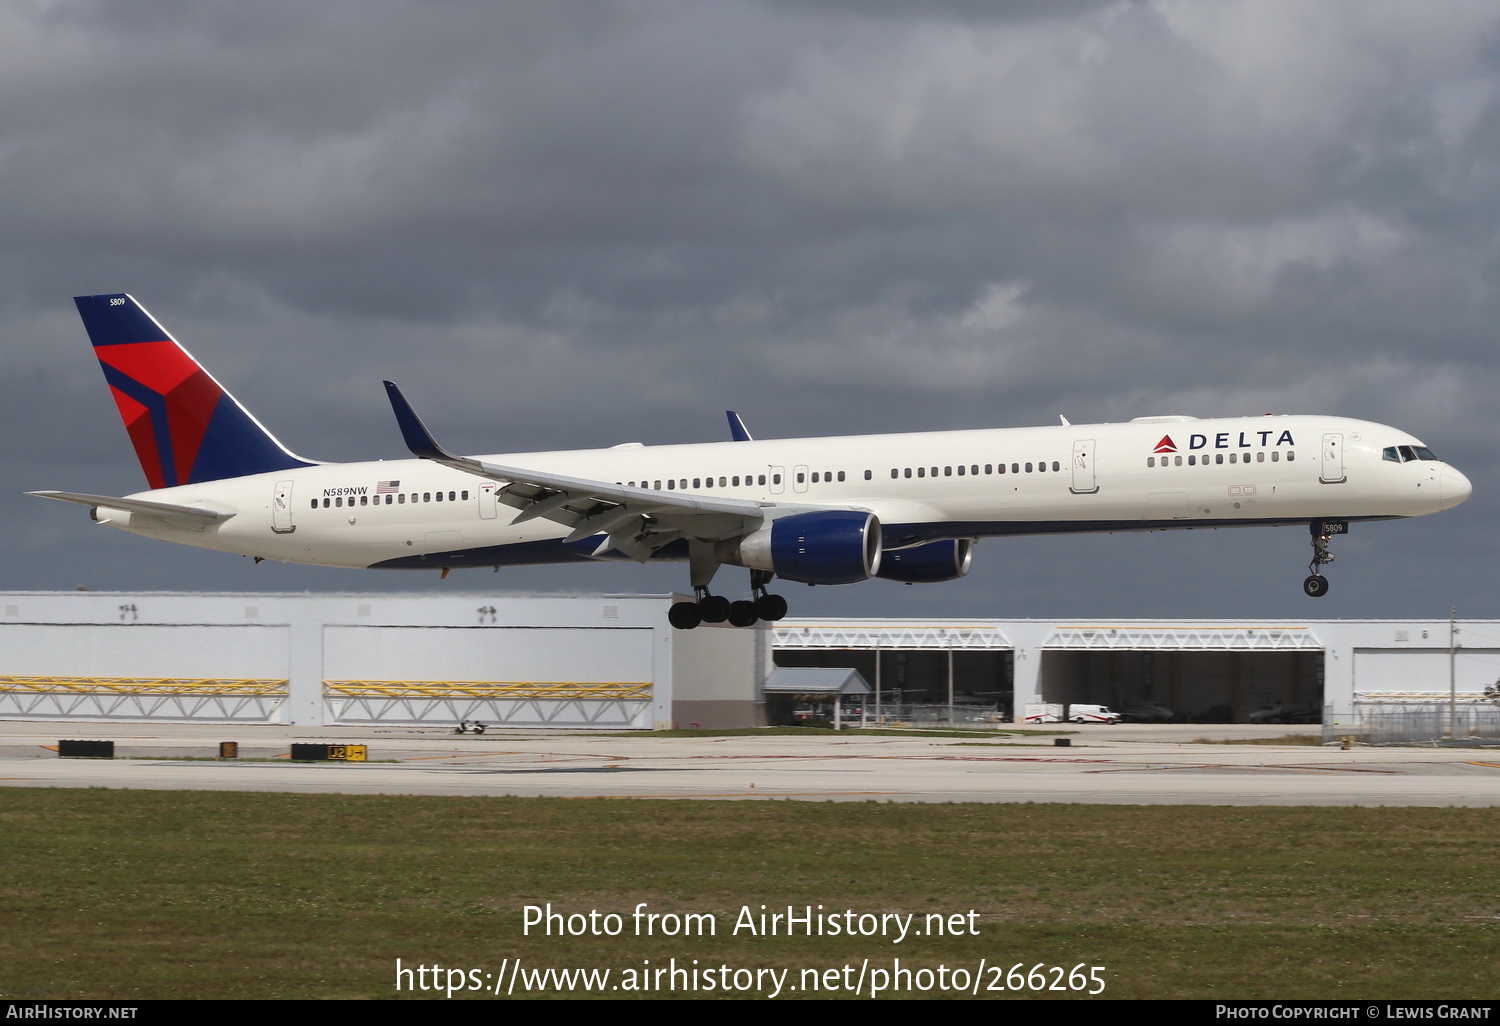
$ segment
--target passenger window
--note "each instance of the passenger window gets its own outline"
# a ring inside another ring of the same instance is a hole
[[[805,476],[804,472],[799,471],[796,475],[796,483],[805,483]]]
[[[944,469],[944,476],[951,477],[953,473],[953,469],[952,466],[945,466]]]
[[[1265,462],[1265,455],[1264,451],[1259,451],[1256,455],[1256,462],[1261,463]]]
[[[1215,463],[1221,465],[1224,463],[1224,454],[1220,453],[1215,455]]]
[[[1271,454],[1271,459],[1273,463],[1279,461],[1279,451],[1273,450]]]
[[[1006,473],[1006,464],[999,464],[997,468],[998,473],[1002,475]]]
[[[1189,466],[1196,465],[1196,455],[1189,455],[1187,458],[1187,462]]]
[[[719,487],[726,487],[726,478],[721,476],[719,479]]]
[[[912,478],[912,469],[908,467],[904,469],[904,477],[908,479]]]
[[[1011,463],[1011,473],[1020,473],[1020,465],[1017,463]]]
[[[931,467],[931,476],[934,477],[938,476],[938,467]]]
[[[1295,451],[1289,450],[1287,454],[1287,461],[1289,462],[1294,461],[1295,457]]]
[[[658,491],[662,490],[662,482],[659,480],[655,480],[653,485],[653,489]]]
[[[779,486],[782,482],[782,475],[778,473],[772,475],[772,483]],[[764,483],[763,479],[761,483]]]
[[[964,465],[960,465],[956,468],[959,476],[964,476],[966,472],[966,469]]]
[[[400,493],[397,497],[398,504],[404,504],[406,501],[406,493]]]
[[[444,501],[444,494],[440,491],[435,494],[435,499],[439,502]],[[451,492],[450,495],[451,498]]]
[[[1237,462],[1237,453],[1229,453],[1229,461],[1232,465]]]
[[[335,505],[339,507],[343,506],[343,497],[335,497]]]
[[[460,498],[466,502],[469,498],[469,493],[466,489],[461,492]]]
[[[845,479],[845,472],[840,470],[837,474],[837,480],[842,483]]]
[[[1174,456],[1174,465],[1179,466],[1183,465],[1183,459],[1181,455]]]
[[[971,465],[971,475],[976,476],[980,473],[979,465]],[[989,471],[986,469],[986,473]]]
[[[1025,471],[1030,474],[1033,470],[1033,464],[1029,462],[1025,464]]]
[[[868,481],[872,480],[873,476],[873,471],[868,469],[864,471],[864,480]]]
[[[314,498],[311,502],[311,508],[318,509],[318,500]]]
[[[364,495],[360,495],[360,506],[368,506],[368,497]]]
[[[926,477],[925,476],[926,467],[917,467],[917,476],[920,478]]]
[[[1147,456],[1147,462],[1148,468],[1155,466],[1155,456]]]
[[[1060,461],[1052,461],[1052,468],[1051,468],[1053,472],[1060,472]]]

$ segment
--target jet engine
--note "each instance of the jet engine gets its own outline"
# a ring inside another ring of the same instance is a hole
[[[888,550],[883,553],[877,577],[907,583],[936,583],[955,580],[966,575],[971,565],[973,539],[955,539],[927,543],[897,550]]]
[[[871,513],[849,510],[829,510],[790,514],[770,521],[754,532],[734,541],[720,543],[715,552],[721,561],[755,570],[771,571],[782,580],[811,584],[842,584],[868,580],[880,571],[882,554],[881,528],[878,518]]]

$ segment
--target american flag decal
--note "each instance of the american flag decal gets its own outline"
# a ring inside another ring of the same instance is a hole
[[[395,493],[400,490],[400,482],[397,480],[378,482],[376,490],[376,494],[382,494]]]

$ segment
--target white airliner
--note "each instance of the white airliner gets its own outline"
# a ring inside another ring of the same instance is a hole
[[[90,506],[93,520],[136,534],[264,559],[343,567],[442,569],[605,560],[687,559],[696,600],[674,603],[669,618],[678,629],[727,620],[738,627],[785,616],[788,603],[766,590],[773,578],[816,585],[849,583],[878,577],[907,582],[940,582],[964,576],[977,538],[1009,535],[1297,524],[1310,526],[1313,553],[1303,590],[1312,597],[1327,593],[1328,540],[1354,522],[1410,517],[1450,509],[1471,495],[1470,481],[1405,431],[1335,416],[1273,416],[1204,420],[1183,416],[1142,417],[1127,423],[754,441],[732,412],[730,442],[462,457],[441,448],[394,384],[385,387],[413,460],[334,464],[306,460],[289,452],[127,294],[75,299],[151,489],[124,498],[48,490],[29,494]],[[748,568],[753,599],[733,602],[708,590],[722,564]]]

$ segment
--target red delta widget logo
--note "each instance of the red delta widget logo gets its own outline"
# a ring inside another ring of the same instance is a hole
[[[1188,448],[1194,451],[1210,447],[1215,449],[1246,448],[1296,445],[1291,430],[1282,430],[1279,434],[1273,429],[1257,431],[1221,432],[1213,434],[1211,447],[1209,435],[1198,433],[1190,434]],[[1151,451],[1155,454],[1169,454],[1179,452],[1178,446],[1170,435],[1164,435]],[[1270,441],[1271,435],[1278,435],[1274,443]],[[1237,437],[1235,442],[1230,440],[1232,435]]]

